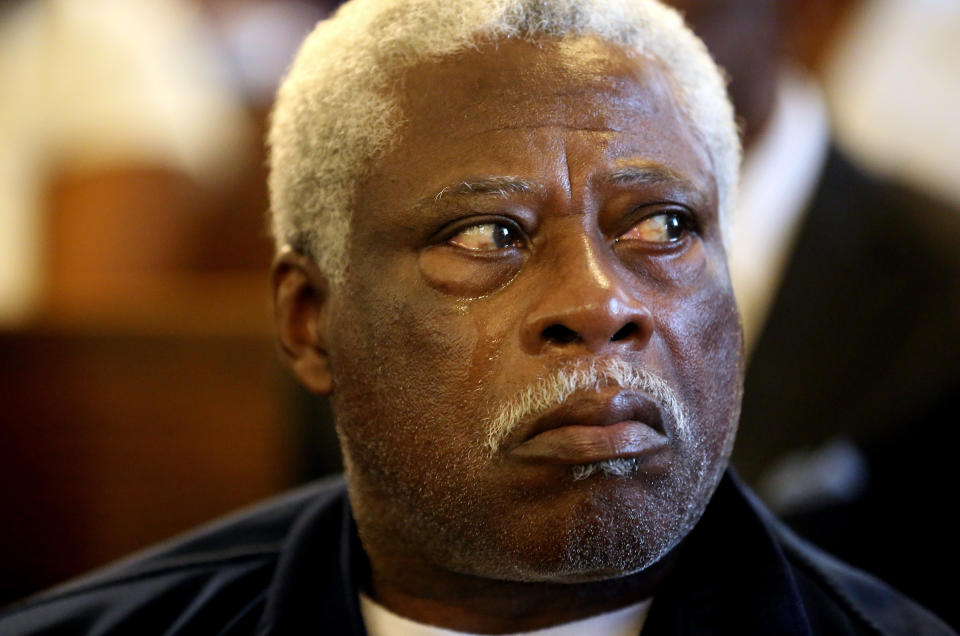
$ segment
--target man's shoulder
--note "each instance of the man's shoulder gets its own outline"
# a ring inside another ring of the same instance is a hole
[[[955,631],[948,626],[937,616],[877,578],[841,561],[794,536],[797,544],[789,542],[783,544],[789,558],[804,575],[804,579],[818,588],[819,601],[829,600],[833,607],[847,614],[854,623],[867,628],[869,633],[889,635],[956,635]]]
[[[266,602],[271,581],[289,537],[306,511],[320,508],[341,509],[345,491],[342,478],[334,478],[311,484],[223,518],[75,580],[66,583],[0,612],[0,633],[32,634],[37,633],[160,633],[187,631],[193,633],[252,633]]]
[[[791,567],[798,593],[802,599],[814,633],[821,633],[815,626],[822,620],[825,624],[836,623],[836,618],[842,616],[853,632],[889,635],[951,635],[957,633],[935,615],[879,579],[836,558],[798,536],[764,508],[761,514]]]

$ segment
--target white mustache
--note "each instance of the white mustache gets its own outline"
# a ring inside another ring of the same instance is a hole
[[[487,444],[489,452],[496,452],[515,429],[525,421],[537,418],[548,410],[562,403],[576,392],[595,390],[617,385],[624,389],[644,392],[659,406],[664,416],[672,420],[676,433],[682,437],[687,434],[688,428],[685,414],[675,393],[662,378],[651,372],[635,367],[620,359],[600,359],[589,363],[560,368],[520,391],[512,400],[499,405],[486,420]]]

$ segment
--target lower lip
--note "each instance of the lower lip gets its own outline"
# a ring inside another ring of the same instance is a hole
[[[646,424],[635,421],[625,421],[606,426],[593,426],[573,425],[547,430],[527,440],[513,449],[510,454],[524,460],[539,462],[577,465],[621,458],[630,458],[654,455],[667,450],[669,446],[667,437]]]

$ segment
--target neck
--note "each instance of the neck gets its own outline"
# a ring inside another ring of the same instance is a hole
[[[615,610],[650,597],[672,568],[675,558],[675,550],[646,570],[626,576],[596,581],[568,583],[548,582],[522,582],[487,579],[411,563],[403,564],[392,558],[388,566],[371,556],[372,569],[369,592],[372,598],[395,613],[415,621],[458,631],[491,634],[499,634],[540,629]]]

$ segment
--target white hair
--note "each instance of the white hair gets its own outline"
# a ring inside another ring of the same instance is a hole
[[[682,110],[707,150],[717,182],[723,235],[729,237],[729,218],[734,199],[741,153],[739,139],[723,77],[701,41],[685,26],[679,13],[655,0],[352,0],[341,7],[332,18],[322,22],[306,39],[279,90],[269,133],[272,230],[278,248],[287,245],[313,258],[335,286],[342,278],[345,253],[357,184],[375,157],[393,144],[403,116],[388,96],[388,88],[403,69],[470,48],[482,40],[515,38],[532,41],[569,36],[593,36],[662,62],[672,75]]]

